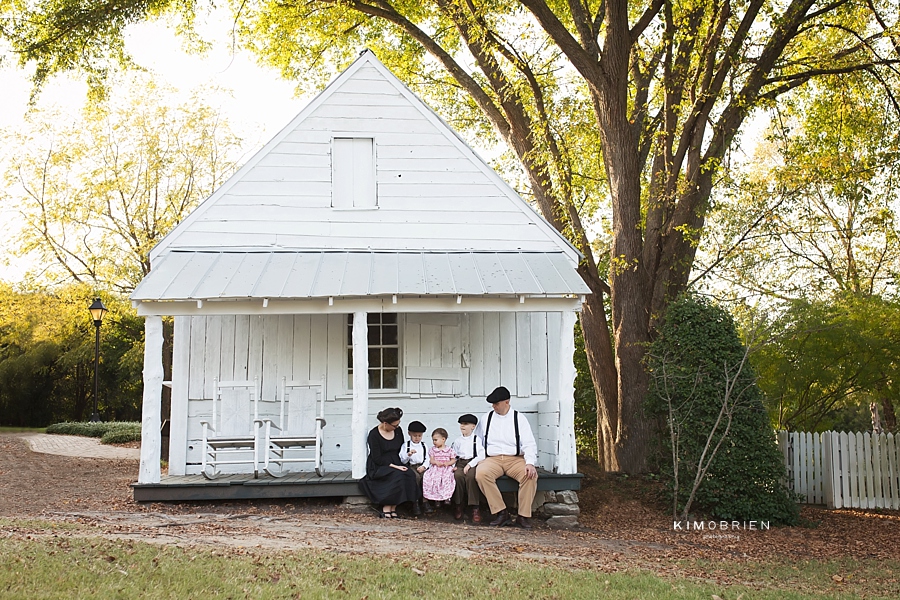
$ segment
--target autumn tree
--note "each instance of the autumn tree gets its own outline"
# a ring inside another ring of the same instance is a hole
[[[589,366],[597,393],[599,454],[606,469],[633,472],[643,469],[651,430],[642,411],[649,380],[642,361],[657,322],[670,302],[687,286],[714,189],[731,146],[751,112],[821,76],[865,72],[879,86],[885,70],[897,63],[896,9],[887,0],[749,0],[737,4],[729,0],[670,1],[664,0],[512,0],[477,3],[471,0],[252,0],[233,3],[239,39],[303,86],[318,81],[334,67],[344,67],[362,46],[370,46],[391,69],[434,100],[453,123],[481,131],[488,125],[516,158],[534,201],[546,218],[585,254],[578,270],[592,290],[581,317]],[[56,0],[10,15],[2,32],[23,64],[36,64],[37,84],[56,71],[78,68],[97,74],[99,64],[122,53],[124,30],[129,23],[165,13],[180,15],[187,25],[196,15],[197,1],[143,0],[123,4],[101,0]],[[581,211],[608,198],[612,218],[606,272],[600,272]],[[609,300],[611,322],[603,308]]]
[[[731,196],[713,211],[707,249],[699,262],[719,280],[727,281],[734,293],[778,301],[823,300],[834,294],[860,297],[896,297],[900,254],[895,199],[900,188],[900,107],[892,92],[900,92],[900,81],[890,88],[872,89],[864,76],[852,75],[841,79],[827,77],[800,91],[773,111],[774,121],[765,141],[758,146],[751,165],[737,182],[721,194]]]
[[[200,90],[189,101],[175,102],[172,91],[144,76],[135,76],[124,87],[124,93],[112,93],[100,102],[88,102],[79,116],[70,117],[53,110],[33,110],[20,130],[7,133],[6,200],[19,208],[25,223],[13,251],[32,258],[36,265],[31,274],[37,283],[85,282],[123,292],[130,291],[150,271],[149,251],[179,222],[232,173],[241,154],[241,142],[216,110],[202,100]]]
[[[709,274],[706,290],[746,306],[757,305],[769,313],[774,342],[754,356],[774,423],[781,428],[812,431],[837,426],[864,428],[870,404],[877,403],[885,427],[895,430],[898,404],[896,370],[899,358],[897,277],[900,272],[900,239],[897,232],[896,198],[900,173],[900,108],[896,96],[897,85],[873,88],[864,76],[853,74],[841,78],[822,77],[773,109],[773,124],[766,141],[759,145],[751,168],[735,184],[733,196],[713,210],[705,251],[698,261]],[[885,80],[895,84],[896,75]]]

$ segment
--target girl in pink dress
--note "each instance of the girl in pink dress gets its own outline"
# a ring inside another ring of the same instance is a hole
[[[455,489],[454,466],[456,462],[456,455],[453,449],[446,444],[448,433],[444,428],[436,428],[432,433],[433,446],[428,453],[431,466],[424,473],[422,482],[424,499],[449,502]]]

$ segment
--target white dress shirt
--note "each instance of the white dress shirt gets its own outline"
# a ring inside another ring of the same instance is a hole
[[[536,466],[537,452],[537,445],[530,424],[522,413],[510,409],[506,415],[500,415],[492,410],[485,414],[479,421],[475,432],[483,441],[487,436],[487,443],[486,456],[502,455],[513,456],[517,455],[515,429],[513,418],[514,413],[518,417],[521,452],[524,456],[526,464]],[[490,424],[489,433],[485,437],[485,430],[490,414],[493,413]]]
[[[430,466],[428,459],[428,452],[424,442],[415,443],[410,440],[406,440],[402,446],[399,455],[400,460],[402,465],[407,465],[414,468],[424,465],[426,469]],[[417,451],[411,456],[407,456],[410,450]]]
[[[474,468],[485,456],[483,439],[473,432],[468,436],[461,435],[454,440],[451,446],[458,458],[465,459],[471,459],[468,465]],[[473,455],[473,443],[475,448],[475,452]]]

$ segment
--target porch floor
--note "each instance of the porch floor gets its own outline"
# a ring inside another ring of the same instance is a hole
[[[340,497],[361,495],[358,484],[349,471],[328,473],[321,477],[312,472],[295,473],[279,478],[262,473],[255,479],[252,474],[221,475],[214,480],[208,480],[203,475],[169,476],[162,477],[159,484],[132,484],[135,502],[167,502],[216,500],[298,498],[311,497]],[[580,490],[583,475],[579,473],[564,475],[539,470],[538,491]],[[518,483],[505,476],[498,479],[498,487],[505,492],[516,491]]]

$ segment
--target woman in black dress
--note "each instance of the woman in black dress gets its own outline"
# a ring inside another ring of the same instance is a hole
[[[382,505],[380,516],[384,518],[397,518],[396,506],[406,501],[417,501],[418,491],[414,472],[401,464],[399,460],[399,453],[404,441],[403,433],[399,426],[403,411],[399,408],[386,408],[377,414],[379,425],[371,430],[367,438],[369,451],[367,462],[366,476],[359,481],[360,488],[373,503]]]

